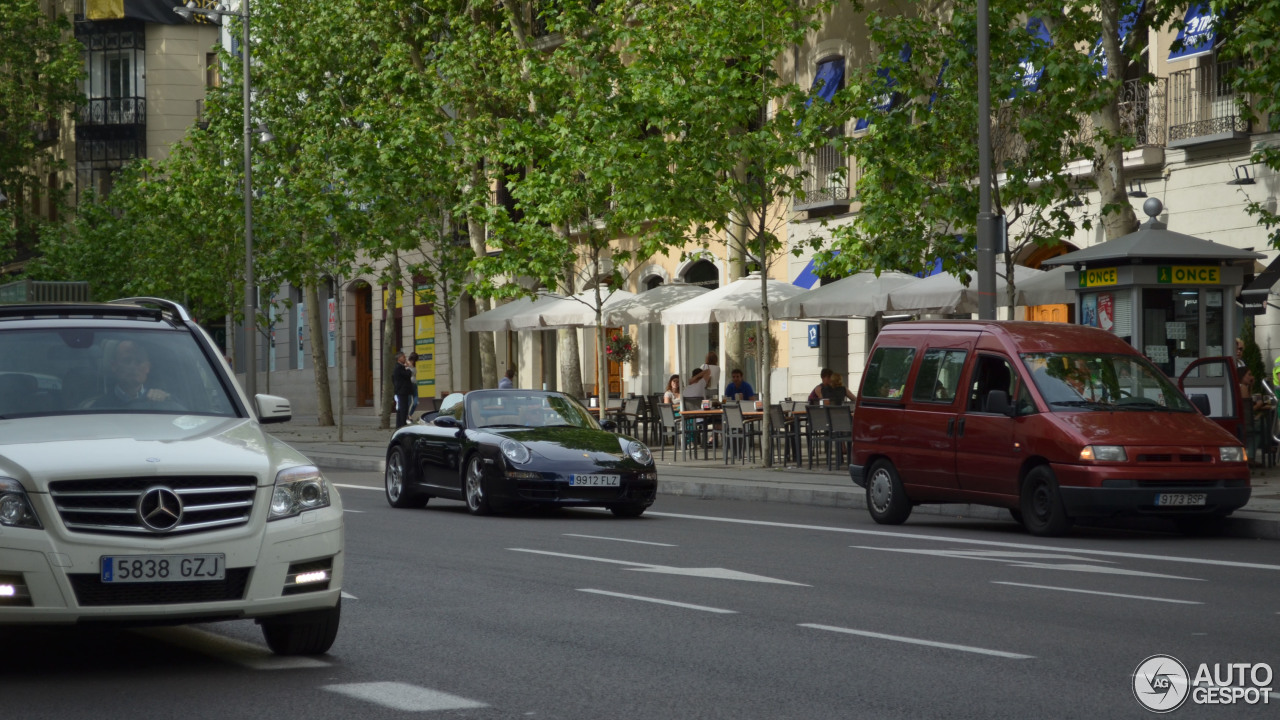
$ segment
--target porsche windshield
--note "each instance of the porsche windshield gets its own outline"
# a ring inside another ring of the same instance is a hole
[[[522,392],[518,391],[486,391],[467,394],[467,417],[469,426],[477,428],[494,427],[569,427],[599,429],[596,420],[580,405],[566,396],[541,392]]]
[[[1043,398],[1054,411],[1067,409],[1112,411],[1117,410],[1152,410],[1190,412],[1194,409],[1167,377],[1142,357],[1124,354],[1068,353],[1023,354],[1022,359]]]

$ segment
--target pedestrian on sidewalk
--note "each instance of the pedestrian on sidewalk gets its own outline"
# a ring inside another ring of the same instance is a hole
[[[497,389],[514,389],[514,384],[515,370],[510,368],[505,371],[504,375],[498,382]]]
[[[407,358],[403,352],[398,352],[395,358],[396,363],[392,372],[393,391],[396,398],[397,408],[396,429],[405,426],[409,415],[414,389],[412,372],[409,368]]]

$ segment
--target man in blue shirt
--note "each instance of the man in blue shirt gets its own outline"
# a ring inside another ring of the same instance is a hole
[[[753,387],[747,382],[743,380],[743,372],[739,369],[734,369],[731,373],[731,382],[726,386],[725,393],[725,398],[731,400],[736,399],[737,394],[741,394],[743,401],[753,401],[757,399]]]

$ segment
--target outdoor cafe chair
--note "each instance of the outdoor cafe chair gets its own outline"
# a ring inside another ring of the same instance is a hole
[[[724,421],[721,432],[725,451],[725,464],[728,464],[732,450],[736,457],[744,462],[749,451],[752,463],[755,458],[755,449],[754,439],[759,436],[759,431],[752,428],[746,422],[740,405],[736,403],[726,403],[722,405]]]
[[[844,467],[849,460],[848,455],[850,454],[853,429],[852,416],[852,408],[846,404],[827,407],[827,413],[829,421],[829,442],[834,446],[837,468]],[[832,457],[829,451],[828,456],[828,470],[832,469],[831,461]]]
[[[780,404],[774,404],[769,408],[770,422],[769,443],[772,456],[776,463],[780,454],[784,464],[793,461],[799,464],[799,438],[797,434],[797,426],[795,418],[788,418]]]
[[[668,440],[672,443],[673,459],[678,459],[684,451],[685,439],[683,424],[676,416],[674,409],[671,404],[658,404],[659,422],[658,426],[660,451],[664,460],[666,447]]]
[[[830,421],[827,406],[819,405],[807,405],[806,412],[808,426],[807,435],[807,448],[809,455],[809,469],[813,468],[814,461],[819,445],[823,448],[829,463],[831,447],[830,438]]]

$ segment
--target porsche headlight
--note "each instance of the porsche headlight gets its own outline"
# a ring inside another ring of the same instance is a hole
[[[39,529],[42,527],[30,503],[24,488],[19,482],[13,479],[0,477],[0,525],[12,527],[22,527]]]
[[[318,468],[311,466],[298,466],[281,470],[277,475],[268,520],[282,519],[298,515],[305,511],[328,507],[330,503],[328,485]]]
[[[1084,447],[1080,453],[1080,460],[1087,461],[1123,462],[1127,461],[1127,455],[1123,446],[1111,445],[1093,445]]]
[[[504,439],[501,443],[500,448],[505,457],[510,461],[517,464],[524,464],[530,461],[532,457],[531,453],[527,447],[520,443],[510,439]]]
[[[1245,449],[1239,446],[1222,446],[1220,449],[1220,462],[1243,462],[1246,460]]]
[[[637,441],[629,440],[624,443],[624,451],[637,462],[641,464],[647,465],[652,463],[652,456],[647,446]]]

